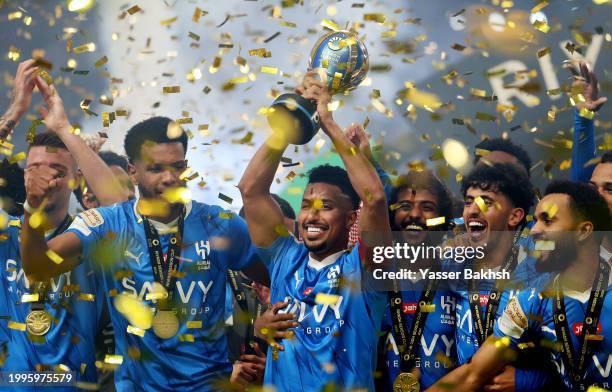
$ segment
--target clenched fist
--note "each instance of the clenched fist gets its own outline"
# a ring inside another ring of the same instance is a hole
[[[27,195],[27,201],[30,206],[34,208],[38,208],[47,196],[56,189],[58,183],[61,179],[62,174],[58,170],[46,165],[37,165],[26,168],[24,176]]]

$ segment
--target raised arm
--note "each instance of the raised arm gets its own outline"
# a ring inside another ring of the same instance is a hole
[[[39,224],[41,215],[44,208],[43,201],[53,190],[56,184],[58,171],[48,166],[42,165],[28,168],[25,176],[27,193],[27,200],[24,206],[24,224],[22,225],[20,247],[23,268],[27,276],[35,281],[42,281],[71,270],[78,265],[80,259],[81,247],[80,239],[74,233],[65,233],[56,237],[47,244],[45,240],[43,225]]]
[[[346,135],[334,120],[328,107],[331,97],[327,88],[323,83],[311,80],[311,84],[303,94],[303,98],[316,100],[322,129],[331,139],[346,168],[351,184],[359,196],[363,204],[360,217],[360,232],[390,232],[390,227],[387,210],[387,203],[383,185],[370,161],[350,139],[348,135],[363,132],[362,126],[353,124],[349,128]],[[372,258],[367,248],[364,268],[368,269],[373,266]]]
[[[568,64],[564,67],[573,73],[573,81],[570,95],[575,98],[576,108],[574,116],[574,133],[572,146],[571,169],[571,179],[574,181],[589,182],[595,164],[584,167],[591,159],[595,158],[596,150],[594,122],[592,118],[593,112],[597,112],[603,105],[607,101],[607,97],[598,97],[598,82],[595,74],[589,69],[585,63],[579,63],[577,67],[572,64]],[[582,94],[584,101],[582,101],[578,98],[578,94]]]
[[[38,69],[33,59],[29,59],[19,64],[15,77],[13,90],[11,96],[11,103],[8,109],[0,118],[0,139],[6,139],[16,126],[20,119],[27,111],[30,105],[32,94],[36,79],[36,73]]]
[[[37,76],[36,83],[44,98],[48,108],[42,108],[41,113],[47,128],[58,135],[73,157],[92,191],[102,205],[109,205],[128,200],[128,191],[119,182],[111,170],[97,154],[85,142],[82,138],[72,132],[72,128],[65,113],[63,101],[53,85],[49,86],[41,77]]]
[[[247,225],[252,243],[259,247],[269,247],[278,236],[286,230],[281,209],[271,196],[270,189],[275,174],[280,163],[281,156],[287,145],[284,141],[280,141],[274,137],[270,137],[258,150],[249,163],[238,185],[242,197]]]

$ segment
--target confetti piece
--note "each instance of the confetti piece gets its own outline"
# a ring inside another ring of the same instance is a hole
[[[497,116],[492,115],[482,112],[476,112],[476,114],[475,118],[484,121],[495,121],[497,120]]]
[[[127,331],[128,333],[142,337],[144,337],[145,331],[145,330],[129,325],[127,326]]]
[[[590,110],[586,108],[583,108],[579,110],[579,115],[584,118],[590,119],[592,120],[595,114],[595,112]]]
[[[95,295],[90,293],[80,293],[78,296],[78,300],[90,301],[91,302],[95,301]]]
[[[487,214],[488,208],[485,202],[482,198],[481,196],[477,196],[474,200],[474,201],[482,212]]]
[[[333,31],[337,31],[340,30],[340,26],[335,22],[333,20],[327,19],[323,19],[320,24],[323,27],[329,29]]]
[[[267,43],[271,41],[277,37],[281,34],[280,32],[276,32],[276,33],[269,37],[264,40],[264,43]]]
[[[20,323],[9,320],[7,324],[8,328],[21,331],[26,331],[26,324],[24,323]]]
[[[533,27],[540,31],[547,34],[550,29],[550,27],[546,21],[535,20],[533,23]]]
[[[470,94],[480,97],[485,97],[486,95],[486,91],[484,90],[472,88],[470,88]]]
[[[91,42],[91,43],[84,44],[73,48],[73,53],[77,54],[90,52],[94,52],[96,48],[96,47],[95,43]]]
[[[547,6],[550,3],[547,1],[541,1],[540,3],[535,6],[531,9],[531,14],[534,14],[538,12]]]
[[[113,355],[107,354],[106,356],[105,354],[104,362],[109,364],[113,364],[120,365],[123,363],[123,356],[119,355]]]
[[[175,22],[177,21],[178,17],[175,17],[171,18],[160,21],[160,23],[162,26],[166,26],[170,25]]]
[[[164,94],[173,93],[180,93],[180,86],[166,86],[164,87],[163,88],[163,92]]]
[[[120,313],[128,320],[129,324],[145,330],[151,328],[153,317],[153,312],[151,308],[139,300],[136,296],[125,293],[122,293],[115,296],[114,305],[118,312]]]
[[[383,14],[379,13],[364,13],[363,18],[364,21],[374,21],[381,24],[385,22],[387,17]]]
[[[222,193],[219,193],[218,196],[218,198],[225,202],[229,204],[232,204],[233,200],[232,198]]]
[[[170,188],[165,190],[162,194],[162,198],[166,200],[167,202],[172,204],[177,203],[185,204],[191,201],[192,197],[191,192],[188,188],[184,187],[176,187]]]
[[[193,14],[192,19],[193,22],[198,23],[201,17],[204,13],[204,11],[198,7],[196,7]]]
[[[457,43],[453,43],[455,44],[451,45],[451,48],[458,51],[462,51],[466,49],[466,47]]]
[[[186,326],[189,329],[198,329],[202,328],[202,321],[200,320],[190,320],[192,321],[187,321]]]
[[[197,34],[192,32],[188,32],[188,36],[194,40],[196,41],[200,41],[200,36]]]
[[[97,68],[107,63],[108,61],[108,60],[107,56],[103,56],[103,57],[96,61],[94,65],[95,65],[96,69]]]
[[[324,140],[326,139],[318,139],[314,146],[313,151],[314,154],[318,154],[321,149],[324,145],[326,141]]]
[[[536,240],[534,243],[534,249],[537,251],[551,251],[555,249],[555,241],[547,240]]]
[[[315,199],[312,203],[312,208],[316,210],[319,210],[323,208],[323,201],[320,199]]]
[[[419,309],[424,313],[428,313],[435,312],[436,306],[435,304],[419,304]]]
[[[439,216],[441,217],[431,218],[426,220],[426,224],[428,227],[433,226],[437,226],[445,223],[445,217],[443,216]]]
[[[53,79],[49,73],[45,70],[41,68],[36,72],[48,85],[52,85],[53,83]]]
[[[31,294],[23,294],[21,298],[21,302],[24,303],[33,302],[37,302],[39,299],[39,295],[38,293],[35,293]]]
[[[194,335],[190,334],[182,334],[178,335],[178,340],[181,342],[188,342],[192,343],[195,342],[195,338]]]
[[[63,262],[63,258],[51,249],[48,249],[46,253],[47,257],[52,260],[55,264],[60,264]]]
[[[323,293],[317,293],[315,297],[315,302],[316,304],[320,304],[335,305],[338,301],[340,296],[336,295]]]
[[[543,57],[548,54],[551,53],[551,49],[547,47],[542,49],[537,52],[537,57],[539,58]]]
[[[12,156],[8,159],[9,163],[13,164],[21,161],[25,159],[26,157],[26,153],[22,151]]]
[[[277,74],[278,72],[278,68],[274,67],[265,66],[261,66],[260,71],[260,72],[270,74]]]
[[[248,51],[249,55],[252,56],[264,57],[263,58],[271,57],[271,52],[268,51],[264,48],[260,48],[256,49],[252,49]]]
[[[141,8],[137,5],[135,5],[126,10],[131,15],[135,15],[133,14],[137,13],[141,11]]]
[[[437,95],[428,92],[420,91],[415,88],[412,88],[407,91],[405,96],[408,101],[421,108],[427,108],[436,109],[440,107],[441,103]]]
[[[604,336],[603,335],[588,334],[584,336],[587,341],[602,341],[604,340]]]

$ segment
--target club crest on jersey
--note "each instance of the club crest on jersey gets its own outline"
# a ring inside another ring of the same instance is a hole
[[[440,320],[441,324],[449,324],[454,325],[455,320],[456,299],[451,296],[441,295],[440,298],[440,306],[442,310],[440,314]]]
[[[201,259],[196,262],[197,270],[210,270],[211,266],[209,258],[210,250],[210,243],[208,240],[204,241],[205,240],[201,240],[194,243],[195,250],[197,254]]]
[[[340,279],[339,280],[340,274],[340,266],[337,265],[330,268],[327,274],[328,282],[329,286],[332,287],[338,287]]]
[[[86,225],[92,228],[102,225],[104,223],[104,219],[100,213],[95,209],[91,209],[82,212],[79,215]]]

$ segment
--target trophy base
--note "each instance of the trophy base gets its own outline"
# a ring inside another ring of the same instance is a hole
[[[269,124],[275,133],[282,133],[285,140],[290,144],[301,145],[308,143],[314,136],[320,127],[318,114],[315,103],[297,94],[291,93],[281,95],[275,99],[270,108],[267,118]]]

